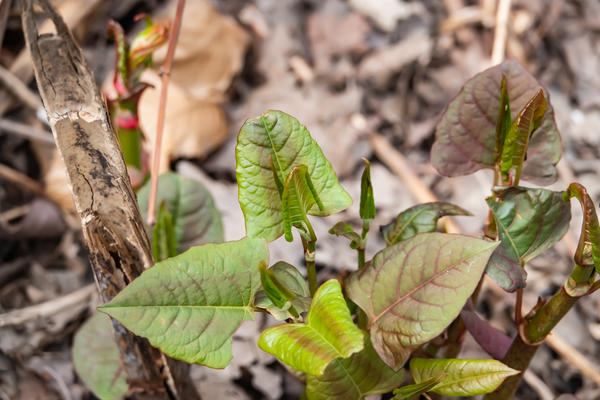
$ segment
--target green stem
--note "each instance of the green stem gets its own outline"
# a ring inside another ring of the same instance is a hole
[[[313,297],[315,293],[317,288],[316,265],[315,262],[316,240],[307,240],[309,241],[302,240],[304,247],[304,254],[307,271],[308,282],[310,294]]]
[[[568,295],[563,286],[532,316],[524,321],[522,327],[522,332],[516,336],[503,361],[503,363],[510,367],[524,372],[528,367],[539,346],[539,345],[577,301],[580,297],[573,297]],[[498,390],[485,396],[483,400],[507,400],[512,399],[520,383],[523,374],[522,373],[505,380]],[[525,336],[526,342],[521,336]]]
[[[365,264],[365,252],[367,241],[367,235],[369,231],[370,227],[370,219],[363,219],[363,226],[361,236],[361,241],[357,249],[358,255],[358,268],[361,269]]]

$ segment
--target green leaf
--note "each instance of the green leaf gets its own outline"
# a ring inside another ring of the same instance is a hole
[[[276,307],[282,308],[290,301],[296,298],[295,294],[288,289],[283,284],[279,282],[275,275],[271,271],[266,268],[266,264],[261,264],[259,268],[261,276],[261,282],[264,292]]]
[[[351,205],[352,199],[339,184],[332,167],[317,144],[311,137],[307,129],[291,116],[280,111],[268,111],[259,117],[248,119],[239,132],[236,150],[236,173],[239,186],[239,201],[245,217],[247,236],[266,238],[269,242],[284,234],[284,222],[282,212],[281,197],[277,182],[284,182],[294,167],[305,164],[316,192],[323,201],[321,209],[316,203],[308,211],[309,215],[324,216],[339,212]],[[279,179],[274,179],[273,167]]]
[[[166,206],[164,202],[162,202],[159,207],[156,223],[153,229],[152,240],[152,250],[154,261],[160,261],[177,255],[176,238],[171,214]]]
[[[395,370],[405,363],[413,349],[438,336],[457,316],[479,281],[489,258],[497,244],[461,235],[434,233],[423,233],[389,247],[376,254],[372,261],[360,270],[350,274],[345,283],[346,294],[367,314],[372,344],[384,362]]]
[[[364,333],[354,325],[343,296],[339,282],[333,279],[324,283],[316,292],[308,313],[306,323],[296,323],[280,325],[267,329],[260,336],[258,344],[261,349],[275,356],[288,365],[299,371],[314,375],[322,375],[328,364],[336,358],[346,358],[362,349]]]
[[[231,349],[232,336],[242,322],[254,318],[252,305],[255,293],[260,287],[259,265],[268,263],[268,251],[266,242],[261,239],[245,238],[240,241],[206,245],[195,247],[177,256],[163,261],[145,271],[110,302],[99,309],[115,318],[135,334],[147,338],[153,346],[157,347],[170,356],[191,363],[198,363],[214,368],[224,368],[232,358]]]
[[[496,142],[494,159],[496,164],[499,164],[503,150],[504,142],[512,124],[510,107],[505,74],[502,75],[500,90],[500,105],[498,117],[496,124]]]
[[[299,316],[292,314],[291,309],[295,310],[296,314],[300,314],[308,310],[310,305],[311,300],[308,286],[305,279],[299,271],[293,266],[283,261],[279,261],[267,270],[271,279],[275,278],[280,285],[284,286],[287,291],[294,295],[294,298],[286,302],[281,306],[275,305],[273,300],[267,295],[263,281],[263,290],[258,292],[256,296],[254,305],[267,311],[280,321],[290,318],[295,318]]]
[[[600,227],[594,203],[583,186],[577,183],[571,183],[562,197],[566,200],[575,197],[580,202],[583,212],[583,221],[582,228],[578,245],[574,258],[577,265],[587,267],[595,265],[596,272],[600,273]]]
[[[404,386],[393,391],[394,396],[391,400],[401,400],[410,399],[415,396],[431,391],[434,387],[438,385],[445,375],[446,374],[440,374],[440,375],[432,377],[419,383]]]
[[[334,234],[337,236],[342,236],[350,240],[350,247],[353,249],[357,249],[362,241],[361,236],[353,230],[351,226],[344,222],[337,222],[329,231],[330,234]]]
[[[282,201],[281,201],[285,238],[289,242],[293,241],[291,228],[293,226],[306,233],[312,232],[312,228],[308,219],[307,214],[313,205],[316,203],[321,211],[323,206],[308,174],[308,167],[303,164],[292,169],[287,178],[282,193]]]
[[[370,171],[370,163],[367,159],[363,158],[365,164],[365,168],[361,177],[361,194],[360,199],[359,214],[362,219],[371,219],[375,218],[376,210],[374,200],[373,188],[371,180]]]
[[[508,377],[518,374],[520,372],[513,369],[496,360],[441,359],[434,359],[412,358],[410,364],[410,368],[411,374],[415,382],[422,382],[439,375],[445,373],[440,382],[432,391],[443,396],[474,396],[492,392],[499,387],[502,382]]]
[[[528,146],[530,137],[532,133],[541,123],[541,121],[547,109],[547,104],[544,96],[544,92],[541,88],[536,95],[530,99],[530,100],[520,112],[515,121],[512,125],[504,141],[501,157],[501,171],[503,182],[507,183],[509,180],[509,172],[513,167],[515,170],[515,175],[514,180],[515,184],[519,183],[522,166]]]
[[[73,360],[75,371],[90,390],[99,398],[103,400],[117,399],[126,394],[128,387],[124,370],[121,365],[120,353],[116,344],[112,325],[109,317],[101,313],[96,313],[84,323],[75,335],[72,351]]]
[[[405,374],[403,368],[396,372],[383,363],[374,350],[366,334],[364,347],[361,351],[353,354],[347,359],[335,359],[329,364],[321,376],[308,375],[306,391],[308,400],[360,400],[369,395],[388,392],[403,382]]]
[[[432,232],[436,230],[438,219],[444,216],[454,216],[458,215],[471,216],[471,213],[454,204],[443,202],[434,202],[416,205],[400,213],[393,222],[380,228],[387,245],[392,245],[421,233]]]
[[[477,75],[467,82],[455,99],[450,102],[436,127],[436,139],[431,150],[431,162],[442,176],[456,176],[468,174],[483,168],[493,169],[495,165],[496,136],[497,124],[501,107],[501,89],[502,76],[506,77],[507,92],[510,100],[511,114],[512,120],[516,119],[517,114],[542,87],[517,61],[507,60],[501,64],[488,69]],[[554,118],[554,113],[546,93],[547,110],[542,119],[540,127],[535,131],[529,140],[526,160],[523,164],[522,179],[544,185],[554,182],[557,178],[556,165],[560,159],[561,151],[560,136]]]
[[[512,291],[525,286],[526,275],[523,266],[529,261],[550,247],[564,236],[568,228],[570,217],[570,204],[562,199],[562,193],[543,189],[532,189],[521,187],[511,187],[496,191],[496,196],[487,198],[486,200],[494,216],[501,245],[492,256],[486,271],[501,287],[508,291]]]
[[[220,213],[216,208],[212,197],[206,188],[198,181],[182,177],[175,173],[169,172],[159,176],[156,204],[164,202],[172,216],[178,250],[179,254],[191,247],[207,243],[219,243],[224,240],[223,227]],[[138,191],[138,200],[143,217],[146,219],[150,189],[150,181]]]

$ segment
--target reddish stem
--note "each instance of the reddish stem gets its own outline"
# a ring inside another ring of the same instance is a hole
[[[162,70],[162,78],[161,87],[155,143],[151,173],[151,183],[147,219],[149,225],[154,225],[155,221],[155,209],[158,179],[158,173],[160,165],[160,158],[164,126],[164,121],[166,106],[168,85],[170,80],[171,66],[180,31],[182,16],[185,4],[185,0],[178,0],[175,18],[169,37],[169,41],[167,53]]]

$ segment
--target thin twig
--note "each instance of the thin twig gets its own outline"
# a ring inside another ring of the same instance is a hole
[[[96,290],[94,284],[90,284],[70,293],[43,303],[11,311],[0,315],[0,328],[10,326],[20,325],[29,321],[52,316],[62,311],[89,300],[92,295]]]
[[[40,129],[35,128],[25,124],[7,119],[0,118],[0,130],[5,132],[18,135],[34,140],[45,143],[55,145],[54,139],[51,133]]]
[[[557,334],[551,333],[545,339],[545,343],[551,347],[555,351],[563,357],[568,360],[571,365],[578,369],[581,373],[589,378],[597,384],[595,385],[600,385],[600,372],[597,366],[591,363],[585,356],[559,336]]]
[[[511,0],[499,0],[499,2],[496,17],[496,22],[493,46],[491,60],[491,64],[494,65],[498,64],[504,60],[508,29],[508,22],[511,5]]]
[[[551,389],[536,375],[529,370],[526,370],[523,375],[523,379],[538,395],[541,400],[551,400],[555,399],[555,396]]]
[[[411,168],[402,154],[395,150],[383,136],[373,132],[371,139],[372,148],[379,159],[389,167],[405,184],[417,201],[421,203],[434,202],[438,201],[437,197],[433,194],[429,188],[425,186]],[[446,217],[441,221],[447,233],[460,233],[460,228],[450,217]]]
[[[153,155],[153,161],[151,173],[151,183],[148,208],[147,220],[150,225],[153,225],[155,221],[155,208],[158,180],[158,173],[160,165],[160,158],[162,143],[167,96],[168,85],[170,80],[171,66],[175,51],[180,31],[182,17],[185,4],[185,0],[178,0],[175,19],[170,34],[167,53],[164,63],[162,73],[161,91],[160,95],[155,145]]]
[[[22,101],[25,105],[37,111],[39,109],[43,107],[42,103],[38,95],[34,93],[16,76],[4,67],[0,66],[0,81],[5,88],[8,90],[18,99]]]
[[[38,195],[43,196],[45,195],[43,187],[39,183],[27,176],[5,165],[0,164],[0,178],[5,179],[21,186],[29,190]]]

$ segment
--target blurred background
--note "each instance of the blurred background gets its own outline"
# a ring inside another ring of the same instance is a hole
[[[283,110],[301,120],[319,144],[357,204],[364,157],[370,160],[378,214],[370,232],[368,257],[384,245],[376,226],[390,222],[400,211],[421,201],[425,187],[443,201],[450,201],[474,213],[456,220],[465,233],[480,234],[487,215],[486,197],[490,194],[491,174],[486,171],[452,179],[438,176],[428,161],[438,117],[467,79],[502,59],[492,58],[499,0],[188,0],[174,62],[166,112],[165,140],[161,162],[163,172],[170,169],[205,183],[223,216],[226,241],[244,237],[244,223],[237,199],[234,150],[237,132],[245,120],[269,109]],[[43,115],[22,33],[18,7],[10,1],[0,0],[0,23],[2,38],[0,81],[0,399],[94,399],[74,371],[70,352],[73,335],[97,304],[89,262],[62,165]],[[584,184],[595,202],[600,200],[600,2],[596,0],[512,0],[505,26],[505,57],[517,60],[548,89],[562,138],[564,156],[559,164],[559,179],[551,188],[562,191],[573,180]],[[556,329],[557,334],[593,363],[586,371],[575,366],[554,348],[543,345],[532,364],[531,372],[519,392],[518,399],[552,399],[560,393],[574,393],[582,400],[599,399],[600,316],[598,295],[584,298]],[[255,347],[261,328],[273,322],[260,315],[255,322],[244,324],[234,338],[232,364],[220,372],[195,365],[191,371],[203,397],[207,399],[298,399],[303,387],[270,356]],[[119,21],[129,38],[144,28],[142,21],[134,22],[134,15],[147,12],[159,23],[173,18],[175,2],[156,0],[58,0],[52,2],[73,31],[103,92],[110,93],[115,61],[114,43],[106,38],[107,19]],[[562,285],[572,266],[569,250],[579,237],[581,211],[574,204],[572,229],[562,243],[529,264],[525,306],[531,307],[539,296],[549,295]],[[312,220],[318,236],[317,260],[320,280],[354,268],[355,256],[344,241],[326,233],[340,218],[361,225],[356,204],[339,216]],[[155,66],[142,74],[142,80],[157,87],[146,90],[140,101],[140,122],[151,148],[156,124],[161,67],[167,46],[154,55]],[[485,285],[478,311],[496,326],[514,335],[513,298],[490,283]],[[280,239],[272,244],[271,259],[303,265],[302,248]],[[37,304],[45,304],[44,312],[9,320],[7,313]],[[468,336],[461,357],[482,358],[484,354]]]

